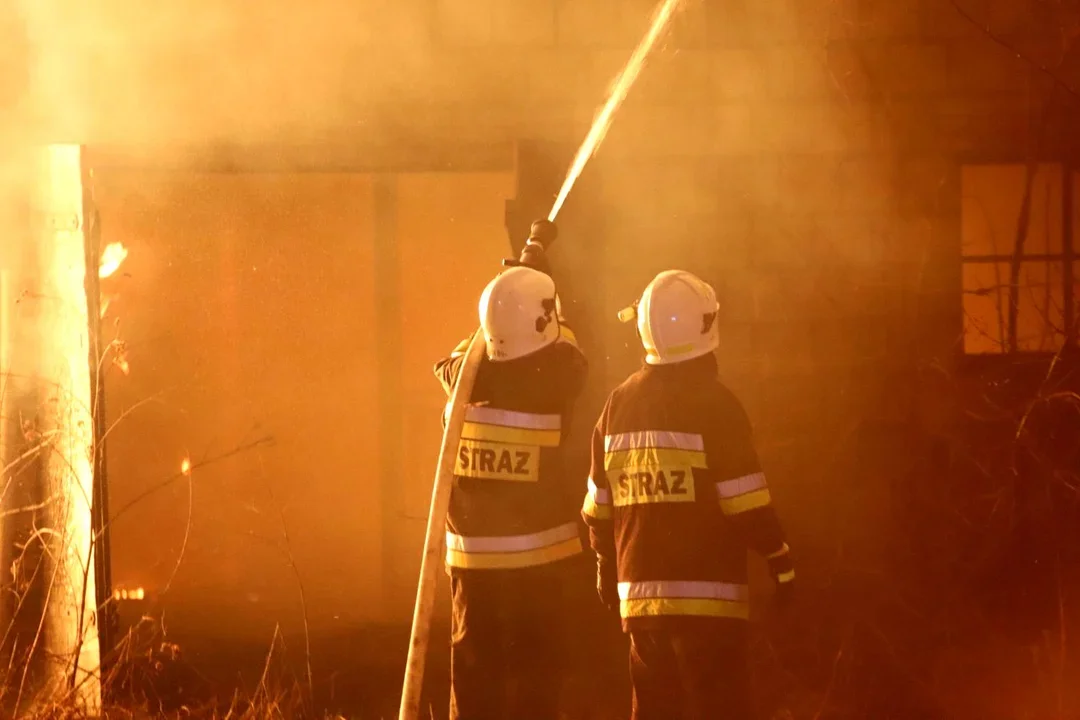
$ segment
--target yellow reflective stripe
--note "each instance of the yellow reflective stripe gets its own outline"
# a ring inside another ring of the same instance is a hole
[[[781,583],[785,583],[794,580],[795,576],[795,570],[790,570],[790,571],[778,574],[777,578],[777,582]]]
[[[770,554],[766,557],[769,559],[774,559],[780,557],[789,553],[790,549],[786,541],[782,546],[780,550]]]
[[[611,452],[641,448],[667,448],[687,450],[704,451],[704,441],[700,434],[653,430],[646,430],[606,435],[604,439],[604,452]]]
[[[560,445],[561,437],[561,430],[540,430],[489,424],[466,421],[463,426],[462,433],[462,439],[476,440],[546,447],[556,447]]]
[[[609,489],[605,488],[598,488],[592,477],[588,477],[587,491],[584,503],[583,502],[582,512],[590,517],[603,520],[610,519],[611,515],[611,494]]]
[[[605,488],[599,488],[592,477],[589,477],[587,481],[587,491],[589,495],[593,497],[597,503],[609,505],[611,504],[611,495],[609,489]]]
[[[529,551],[513,552],[489,552],[473,553],[457,550],[447,549],[447,564],[451,567],[467,569],[512,569],[545,564],[573,556],[581,552],[583,548],[579,538],[575,537],[550,546]]]
[[[667,598],[678,598],[715,599],[739,602],[747,602],[749,590],[748,585],[726,582],[708,581],[667,580],[665,581],[647,581],[619,582],[617,588],[620,599]]]
[[[756,472],[747,475],[719,482],[716,484],[718,495],[723,499],[733,498],[748,493],[766,488],[767,484],[765,475],[761,472]]]
[[[606,520],[611,518],[612,510],[611,506],[607,504],[599,504],[591,494],[587,494],[583,503],[582,512],[589,517],[600,520]]]
[[[559,331],[559,341],[561,341],[572,345],[578,347],[576,335],[569,327],[560,324]]]
[[[699,598],[640,598],[620,600],[620,612],[623,618],[680,615],[719,617],[741,619],[749,619],[749,603],[728,600]]]
[[[578,525],[575,520],[542,531],[526,534],[490,536],[460,535],[447,531],[446,542],[448,548],[468,552],[516,552],[543,548],[571,538],[578,537]]]
[[[665,354],[670,355],[679,355],[691,352],[695,349],[695,344],[691,343],[688,343],[669,347],[664,350]],[[653,347],[649,347],[647,350],[647,355],[659,359],[660,357],[660,351]]]
[[[724,513],[729,515],[738,514],[769,505],[771,502],[771,497],[768,488],[744,494],[730,499],[720,499],[720,505]]]
[[[628,450],[609,452],[605,453],[605,470],[617,470],[631,468],[649,469],[654,467],[673,466],[694,467],[703,469],[707,468],[705,452],[698,451],[664,448],[637,448]]]
[[[559,431],[561,427],[561,416],[557,414],[541,414],[507,410],[481,405],[471,405],[466,408],[465,421],[485,424],[536,430],[550,430]]]

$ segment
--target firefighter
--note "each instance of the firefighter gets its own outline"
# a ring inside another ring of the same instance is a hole
[[[611,392],[593,432],[591,471],[582,512],[597,559],[597,589],[602,602],[620,615],[623,629],[629,636],[634,720],[746,720],[751,717],[747,637],[748,599],[748,548],[766,557],[782,603],[792,598],[795,569],[753,444],[750,424],[740,401],[720,382],[714,352],[719,343],[715,290],[691,273],[674,270],[660,273],[650,282],[637,303],[619,315],[625,321],[636,317],[638,333],[646,354],[644,366]]]
[[[468,406],[457,458],[447,521],[446,553],[452,600],[450,717],[454,720],[555,720],[562,676],[562,611],[558,595],[584,549],[578,481],[569,482],[562,450],[574,404],[585,382],[587,363],[562,315],[544,251],[555,237],[554,225],[538,220],[520,258],[488,284],[480,299],[479,312],[486,350]],[[466,340],[447,358],[436,364],[435,373],[449,396],[462,366]]]

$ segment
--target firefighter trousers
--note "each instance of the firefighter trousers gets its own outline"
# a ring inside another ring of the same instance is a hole
[[[700,628],[682,626],[671,630],[631,630],[630,635],[630,672],[633,689],[632,720],[753,720],[753,712],[749,679],[747,631],[743,622],[736,626],[731,622],[703,620]]]
[[[565,617],[561,589],[568,574],[567,560],[546,565],[512,570],[451,570],[452,607],[450,720],[553,720],[557,718],[564,671],[563,652]]]

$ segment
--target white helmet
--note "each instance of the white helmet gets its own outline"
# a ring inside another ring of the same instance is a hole
[[[480,299],[479,316],[485,339],[488,358],[493,361],[506,361],[525,356],[557,341],[560,334],[554,281],[545,273],[519,265],[502,272],[487,285]]]
[[[639,336],[646,351],[646,363],[653,365],[672,364],[700,357],[712,352],[718,347],[719,339],[716,317],[719,307],[714,289],[695,275],[678,269],[660,272],[646,287],[633,314],[620,313],[620,319],[628,320],[636,315]]]

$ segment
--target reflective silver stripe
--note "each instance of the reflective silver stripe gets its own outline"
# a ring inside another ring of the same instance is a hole
[[[765,489],[767,486],[765,474],[761,472],[751,474],[730,480],[719,482],[715,485],[720,498],[733,498],[747,493]]]
[[[704,451],[703,437],[697,434],[650,430],[617,434],[605,436],[605,452],[614,452],[642,448],[663,448],[700,451]]]
[[[536,414],[510,411],[482,406],[469,406],[466,410],[466,420],[472,422],[518,428],[542,430],[561,430],[561,416],[557,414]]]
[[[446,544],[448,550],[469,553],[502,552],[520,552],[544,548],[579,536],[577,523],[572,522],[534,534],[488,537],[462,536],[446,532]]]
[[[646,581],[642,582],[620,582],[617,588],[621,600],[672,598],[687,599],[712,599],[744,602],[748,601],[748,586],[739,584],[716,582],[690,581]]]
[[[611,499],[610,490],[598,488],[591,477],[588,480],[588,493],[593,499],[596,504],[605,505],[611,505]]]

